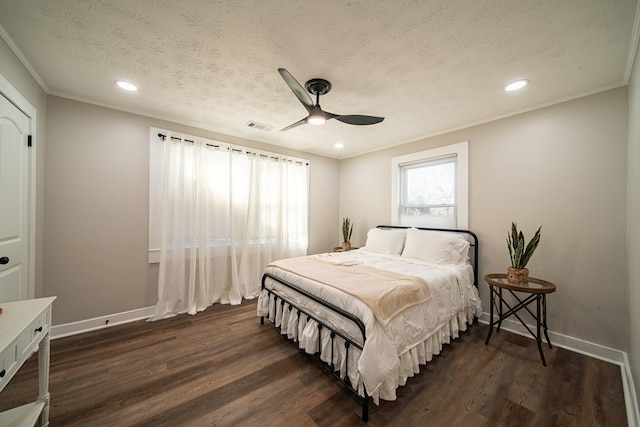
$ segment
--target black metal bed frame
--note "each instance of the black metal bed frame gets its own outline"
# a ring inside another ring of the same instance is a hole
[[[294,306],[302,314],[306,315],[308,320],[313,319],[318,325],[318,351],[312,356],[330,371],[332,375],[345,384],[345,386],[359,397],[357,386],[350,383],[348,374],[349,348],[352,346],[362,351],[366,340],[366,332],[364,324],[358,317],[289,282],[268,273],[264,273],[261,280],[261,288],[273,296],[275,309],[274,318],[274,325],[277,312],[277,304],[280,304],[280,309],[285,310],[284,304],[288,304],[290,311]],[[321,320],[311,311],[278,294],[274,290],[266,288],[265,283],[268,278],[299,293],[351,321],[358,327],[362,335],[362,345]],[[421,230],[430,230],[466,234],[471,238],[470,245],[473,250],[473,266],[474,286],[478,287],[478,239],[475,233],[468,230],[456,229],[444,229],[420,227],[415,227]],[[340,372],[335,370],[334,361],[334,352],[335,344],[334,340],[337,335],[345,341],[345,376],[341,377]],[[331,364],[321,360],[322,344],[321,345],[323,327],[330,331],[331,347]],[[369,415],[369,398],[366,388],[363,383],[364,395],[362,399],[362,420],[367,423]],[[376,226],[382,229],[406,229],[411,228],[404,226]],[[264,325],[264,316],[261,316],[260,322]],[[267,313],[267,318],[271,317],[271,313]]]

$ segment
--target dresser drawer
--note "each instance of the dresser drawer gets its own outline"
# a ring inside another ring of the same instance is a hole
[[[18,359],[18,347],[17,343],[15,343],[7,347],[0,355],[0,390],[4,389],[4,388],[11,378],[17,369]]]
[[[38,350],[37,345],[49,331],[50,325],[49,326],[50,312],[51,308],[50,307],[43,312],[25,328],[18,339],[18,358],[24,360],[30,357],[30,354]]]

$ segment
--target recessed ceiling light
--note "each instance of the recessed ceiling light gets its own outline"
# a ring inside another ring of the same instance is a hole
[[[129,82],[123,81],[116,81],[116,84],[121,88],[128,91],[136,91],[139,89],[135,85]]]
[[[507,91],[514,91],[520,89],[524,87],[528,84],[528,80],[518,80],[507,85],[504,89]]]
[[[335,148],[340,149],[344,148],[344,144],[339,142],[337,143],[335,143],[334,146]]]

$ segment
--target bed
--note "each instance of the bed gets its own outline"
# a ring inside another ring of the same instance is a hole
[[[276,261],[267,266],[262,277],[262,287],[256,311],[263,325],[266,317],[284,335],[307,353],[317,358],[352,391],[362,398],[362,420],[368,421],[369,401],[379,404],[379,400],[395,400],[397,388],[404,385],[409,377],[419,373],[421,364],[425,364],[473,321],[482,311],[477,288],[478,238],[472,231],[388,226],[378,226],[367,233],[366,246],[357,250],[327,253]]]

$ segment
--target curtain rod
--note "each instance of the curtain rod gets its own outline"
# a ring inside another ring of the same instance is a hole
[[[281,158],[260,153],[253,152],[248,150],[244,150],[248,154],[252,155],[256,155],[262,158],[270,158],[278,161],[281,160],[286,160],[288,159],[281,159]],[[173,136],[169,138],[173,139],[172,140],[189,142],[190,143],[195,143],[195,141],[178,137],[173,137]],[[229,147],[226,149],[233,152],[242,153],[243,150]],[[161,132],[156,135],[163,141],[167,138],[167,135],[162,134]],[[291,162],[302,164],[309,166],[309,163],[300,161],[287,160]],[[206,144],[206,146],[215,148],[220,149],[220,145],[210,144]]]

